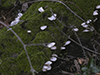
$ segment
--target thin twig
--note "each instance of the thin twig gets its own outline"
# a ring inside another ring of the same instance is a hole
[[[70,10],[71,14],[72,13],[81,20],[84,21],[86,20],[83,19],[73,11],[65,4],[61,1],[57,1],[62,4],[69,10]]]
[[[61,72],[65,75],[75,75],[75,74],[65,71],[63,71]]]
[[[34,75],[35,71],[37,74],[39,72],[36,71],[35,70],[32,66],[30,58],[27,51],[26,46],[19,36],[15,33],[17,32],[13,32],[15,31],[11,29],[13,28],[11,28],[4,23],[0,21],[1,24],[3,25],[15,35],[22,44],[26,54],[29,62],[32,74]]]
[[[94,51],[90,49],[85,47],[86,46],[83,46],[74,40],[69,36],[62,31],[57,25],[54,21],[53,22],[62,33],[69,39],[76,44],[80,46],[88,51],[89,51],[96,54],[100,55],[100,53]]]
[[[95,67],[96,65],[96,59],[97,55],[95,53]],[[93,47],[96,53],[97,49],[94,47],[96,46],[94,44]]]
[[[100,55],[100,53],[94,51],[90,49],[85,47],[86,46],[81,46],[83,45],[77,42],[71,38],[69,37],[71,36],[69,36],[62,31],[54,21],[53,22],[56,26],[65,36],[76,44],[89,51],[97,54]],[[54,14],[51,8],[50,10],[52,14]],[[55,16],[54,15],[54,17],[55,17]]]
[[[38,44],[26,44],[26,46],[38,46],[40,45],[47,46],[45,45],[50,43],[40,43]]]
[[[100,43],[95,40],[93,41],[100,46]]]
[[[86,21],[83,19],[72,10],[71,9],[71,8],[66,5],[66,4],[61,1],[57,0],[34,0],[36,1],[31,1],[26,3],[30,3],[42,1],[48,1],[57,2],[63,5],[72,13],[77,17],[84,22]]]
[[[10,13],[17,7],[18,3],[18,1],[15,6],[3,16],[6,16]],[[1,16],[0,19],[2,18]]]
[[[73,31],[77,38],[81,46],[82,45],[83,46],[76,32],[74,31]],[[87,59],[86,53],[83,47],[82,46],[82,50],[85,57]]]
[[[82,13],[86,18],[87,19],[88,19],[84,12],[82,11],[80,7],[79,7],[73,2],[69,1],[65,2],[67,1],[63,1],[64,3],[68,3],[72,4],[79,9],[79,11],[83,12]]]

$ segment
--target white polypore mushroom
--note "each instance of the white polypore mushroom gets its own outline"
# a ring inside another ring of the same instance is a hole
[[[53,50],[58,49],[56,48],[58,47],[54,46],[50,48]]]
[[[100,9],[100,5],[99,5],[95,7],[97,8],[95,9]]]
[[[88,19],[86,23],[89,24],[92,20],[89,19],[89,21]]]
[[[18,22],[19,22],[21,17],[23,14],[22,13],[18,13],[17,19],[16,17],[15,20],[10,23],[10,27],[11,26],[18,24]]]
[[[44,65],[42,69],[43,72],[44,70],[44,72],[48,70],[51,70],[51,66],[49,65]]]
[[[46,26],[41,26],[40,29],[42,30],[44,30],[48,27]]]
[[[58,59],[55,57],[51,57],[50,60],[54,62],[55,61]]]
[[[44,72],[48,71],[44,68],[42,68],[42,71]]]
[[[56,54],[52,54],[52,57],[58,57],[58,55]]]
[[[86,28],[90,25],[84,25],[82,27]]]
[[[51,70],[52,67],[49,65],[47,69],[47,70]]]
[[[86,29],[84,30],[82,31],[84,32],[88,32],[90,31]]]
[[[55,20],[56,20],[56,18],[57,14],[54,14],[50,17],[47,18],[52,21]]]
[[[55,42],[52,42],[48,44],[47,47],[50,48],[54,46],[55,44]]]
[[[61,50],[67,49],[65,47],[61,47]]]
[[[11,22],[10,26],[12,26],[18,24],[19,21],[17,20],[15,20]]]
[[[83,26],[87,23],[84,22],[80,25]]]
[[[31,33],[31,30],[27,30],[27,33]]]
[[[94,17],[96,15],[98,15],[98,10],[95,10],[93,13]]]
[[[44,64],[47,65],[51,65],[53,63],[50,61],[48,61]]]
[[[20,17],[21,18],[23,14],[22,13],[18,13],[18,17]]]
[[[64,45],[65,46],[70,44],[72,42],[70,41],[66,41]]]
[[[79,29],[77,28],[73,28],[73,31],[77,32]]]
[[[46,65],[44,65],[43,68],[46,69],[49,67]]]
[[[42,13],[43,11],[44,13],[44,11],[43,7],[41,7],[37,10]]]

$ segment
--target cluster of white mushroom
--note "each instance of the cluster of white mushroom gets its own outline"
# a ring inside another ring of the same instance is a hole
[[[56,20],[56,18],[57,14],[53,14],[51,17],[47,17],[49,18],[47,19],[51,21]],[[43,7],[41,7],[37,10],[41,13],[45,11],[44,10]]]
[[[43,72],[45,72],[49,70],[51,70],[51,66],[52,62],[51,61],[47,61],[44,65],[42,69]]]
[[[89,20],[86,21],[88,22],[84,22],[80,25],[84,28],[86,29],[84,30],[82,31],[84,32],[89,32],[94,30],[94,28],[93,27],[89,25],[89,24],[93,21],[89,19]]]
[[[37,10],[41,13],[44,12],[44,11],[43,7],[41,7]]]
[[[84,30],[83,31],[83,32],[87,32],[94,31],[94,28],[93,27],[89,25],[92,21],[93,20],[88,19],[90,20],[87,20],[87,22],[84,22],[80,25],[84,28],[86,29]],[[98,15],[98,10],[100,9],[100,5],[98,5],[97,7],[96,5],[96,9],[93,13],[93,17],[94,16]],[[93,21],[94,23],[97,19],[96,17]]]
[[[17,22],[19,22],[21,17],[22,17],[23,14],[22,13],[18,13],[17,19],[16,17],[15,20],[10,23],[10,26],[14,26],[15,25],[19,23]]]
[[[52,54],[52,58],[51,56],[50,61],[47,61],[44,65],[42,69],[43,72],[45,72],[49,70],[51,70],[52,66],[51,68],[52,61],[53,62],[57,61],[57,56],[58,58],[57,54]],[[53,50],[57,49],[56,45],[55,47],[55,42],[50,42],[52,43],[47,44],[47,47]],[[72,42],[68,40],[69,41],[64,42],[66,43],[61,47],[61,51],[62,50],[66,49],[65,46],[70,44]]]
[[[93,13],[94,16],[98,15],[98,9],[100,9],[100,5],[99,5],[95,7],[97,8],[96,9]]]
[[[66,43],[61,47],[61,51],[62,50],[66,49],[65,45],[66,47],[68,45],[72,42],[68,40],[69,41],[64,42]]]
[[[51,66],[52,62],[55,62],[56,61],[58,56],[56,54],[52,54],[52,58],[51,56],[50,61],[47,61],[44,65],[42,69],[43,72],[45,72],[49,70],[51,70],[52,67]]]
[[[52,58],[51,56],[50,61],[47,61],[44,65],[42,69],[42,71],[45,71],[43,72],[50,70],[51,70],[51,66],[52,62],[56,61],[58,56],[56,54],[52,54]],[[50,42],[52,43],[47,44],[47,47],[51,49],[52,50],[56,50],[58,48],[54,45],[57,43],[54,42]],[[51,17],[47,17],[49,18],[47,19],[51,21],[56,20],[57,14],[53,14]],[[59,49],[63,50],[66,49],[65,46],[70,44],[72,42],[68,40],[69,41],[66,41],[64,45]],[[37,10],[41,13],[45,11],[44,10],[43,7],[41,7]],[[45,25],[40,27],[41,30],[44,30],[48,27]],[[75,28],[72,29],[77,32],[79,29],[75,27]]]
[[[95,7],[97,8],[96,9],[93,13],[93,16],[97,16],[98,14],[98,10],[100,10],[100,5],[99,5]],[[98,19],[96,18],[92,21],[94,22]]]
[[[47,17],[49,18],[47,19],[51,21],[56,20],[56,18],[57,14],[53,14],[51,17]],[[41,13],[45,11],[44,10],[43,7],[41,7],[37,10]],[[47,27],[47,25],[42,26],[40,28],[41,30],[45,30]]]
[[[79,29],[75,27],[76,28],[71,29],[76,32],[80,30]]]
[[[31,33],[31,30],[27,30],[27,33]]]
[[[47,19],[51,21],[56,20],[56,18],[57,14],[53,14],[51,17],[47,17],[49,18]]]
[[[55,47],[55,42],[52,42],[48,44],[47,47],[53,50],[57,49],[56,45]]]

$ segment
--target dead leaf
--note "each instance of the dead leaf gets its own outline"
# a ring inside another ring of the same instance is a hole
[[[78,58],[79,65],[80,64],[87,64],[88,61],[86,61],[90,59],[87,58],[87,60],[82,58]]]
[[[2,17],[5,21],[6,19],[6,17],[2,15]]]
[[[80,65],[79,64],[77,60],[75,58],[74,63],[77,70],[78,75],[80,73],[81,73]]]

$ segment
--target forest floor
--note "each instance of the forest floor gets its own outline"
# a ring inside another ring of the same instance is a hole
[[[100,58],[99,56],[88,51],[87,50],[85,54],[88,56],[85,58],[82,50],[81,51],[81,47],[72,42],[72,43],[69,47],[68,45],[68,49],[71,49],[66,51],[68,52],[64,51],[61,51],[61,53],[58,58],[57,63],[56,61],[53,65],[52,63],[52,70],[46,72],[42,72],[42,71],[37,74],[38,75],[76,75],[74,74],[78,75],[81,75],[83,73],[82,68],[85,66],[91,66],[91,64],[93,64],[92,66],[95,65],[99,67],[100,65]],[[10,24],[10,22],[14,20],[19,12],[22,12],[17,10],[22,10],[22,5],[20,4],[21,5],[14,6],[8,9],[2,8],[0,8],[0,21],[1,21],[8,25]],[[100,73],[93,73],[93,70],[92,72],[91,68],[87,68],[91,70],[89,70],[89,74],[92,75],[100,75]],[[83,38],[81,38],[81,40],[83,43],[84,44],[88,43],[86,42],[94,39],[94,38],[88,40]],[[95,42],[99,43],[96,41],[98,41],[100,37],[97,37],[95,41]],[[1,28],[1,31],[4,26],[0,24],[0,30]],[[27,75],[22,72],[23,73],[19,75]],[[98,49],[99,51],[100,49],[100,45]],[[92,47],[91,46],[90,44],[90,47],[91,48],[94,48]],[[67,55],[64,53],[68,53]],[[93,58],[93,62],[92,59],[89,58]],[[93,63],[94,61],[95,63],[94,65]],[[88,44],[89,46],[89,43]],[[85,72],[85,69],[84,70]]]

